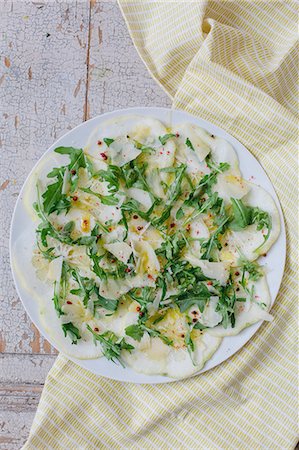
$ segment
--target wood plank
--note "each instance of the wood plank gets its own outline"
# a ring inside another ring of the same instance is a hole
[[[88,103],[88,117],[93,117],[99,114],[116,109],[137,106],[170,106],[171,100],[152,78],[139,56],[130,37],[124,20],[118,5],[115,1],[96,1],[92,3],[90,29],[89,76],[87,99]]]
[[[0,421],[1,425],[0,432],[0,449],[11,450],[19,449],[24,443],[28,435],[41,394],[46,376],[56,357],[52,355],[5,354],[0,356]]]
[[[15,450],[20,449],[27,439],[30,430],[31,424],[34,418],[35,412],[31,410],[32,411],[24,411],[20,412],[10,411],[0,412],[1,435],[0,438],[0,450]]]
[[[2,352],[31,353],[53,353],[49,343],[42,338],[26,314],[19,300],[13,285],[9,264],[8,241],[10,219],[17,196],[26,176],[43,152],[60,136],[84,120],[87,76],[86,60],[89,25],[89,0],[76,2],[54,1],[56,2],[28,1],[18,2],[0,2],[0,28],[1,32],[0,47],[0,118],[0,145],[2,170],[0,176],[0,210],[5,213],[0,216],[0,277],[1,281],[0,312],[2,319],[0,346]]]
[[[56,358],[56,355],[47,355],[13,354],[2,354],[0,357],[0,385],[12,385],[10,384],[18,385],[29,384],[33,385],[35,384],[40,385],[44,383],[46,377]]]

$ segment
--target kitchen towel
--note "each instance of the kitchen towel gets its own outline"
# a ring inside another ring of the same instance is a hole
[[[297,183],[298,45],[297,29],[298,5],[295,1],[155,1],[143,0],[134,2],[121,0],[120,6],[137,50],[152,75],[173,100],[173,106],[210,121],[229,132],[247,147],[262,164],[274,184],[284,212],[287,234],[287,263],[282,285],[272,311],[274,322],[264,324],[254,336],[238,353],[216,368],[193,378],[164,385],[136,385],[122,383],[93,375],[60,355],[48,375],[34,422],[25,449],[105,449],[238,449],[247,450],[258,449],[293,449],[297,440],[298,387],[297,360],[298,296],[296,280],[297,262]]]

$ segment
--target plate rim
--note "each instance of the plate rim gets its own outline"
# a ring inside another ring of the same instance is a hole
[[[61,136],[49,147],[45,150],[35,163],[24,181],[16,201],[11,219],[9,238],[9,252],[10,266],[15,287],[20,300],[25,311],[42,336],[62,355],[76,364],[80,367],[98,376],[102,376],[112,380],[136,384],[160,384],[177,382],[192,378],[215,368],[228,360],[238,352],[254,337],[264,321],[258,322],[246,328],[246,330],[251,330],[250,336],[235,350],[225,358],[206,369],[206,363],[201,370],[184,379],[176,379],[161,375],[148,375],[136,372],[131,369],[133,376],[149,379],[145,381],[139,380],[125,379],[118,376],[114,376],[113,369],[109,375],[100,373],[85,365],[84,362],[89,361],[95,361],[100,358],[89,360],[84,360],[75,358],[65,354],[57,348],[56,344],[45,333],[41,326],[33,319],[30,311],[22,297],[17,278],[13,265],[13,239],[13,235],[16,213],[20,203],[27,184],[32,175],[45,155],[54,151],[60,141],[66,139],[75,132],[89,124],[104,120],[110,117],[129,114],[141,115],[153,111],[153,118],[156,111],[167,114],[174,114],[177,112],[191,118],[195,121],[202,122],[198,125],[206,129],[211,128],[217,129],[215,133],[220,132],[226,140],[231,143],[239,158],[238,152],[235,145],[249,153],[258,165],[262,171],[263,175],[270,184],[274,193],[274,200],[279,212],[281,230],[278,237],[281,241],[282,249],[283,253],[280,265],[281,273],[280,280],[276,294],[273,299],[271,298],[271,310],[275,302],[281,287],[282,282],[285,271],[286,257],[286,246],[287,240],[284,216],[280,201],[275,188],[271,180],[266,171],[255,155],[236,138],[228,132],[219,126],[209,121],[178,108],[157,107],[153,106],[145,107],[133,107],[116,109],[96,116],[86,121],[79,124]],[[222,341],[215,353],[218,352],[223,342]],[[160,118],[156,120],[164,121]],[[109,360],[108,363],[113,364]],[[124,370],[128,371],[128,367]]]

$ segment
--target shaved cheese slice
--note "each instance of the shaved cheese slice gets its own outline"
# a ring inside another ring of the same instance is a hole
[[[104,297],[109,299],[113,299],[117,300],[118,299],[129,291],[134,288],[144,287],[148,286],[151,287],[155,287],[155,281],[152,279],[147,277],[147,275],[138,275],[125,279],[126,280],[120,279],[114,279],[110,278],[100,284],[100,294]]]
[[[141,209],[145,211],[147,211],[151,208],[152,204],[152,200],[150,194],[147,192],[141,189],[137,188],[131,188],[127,190],[127,196],[137,201],[141,204]]]
[[[109,149],[109,155],[112,164],[121,167],[127,163],[137,158],[142,152],[136,148],[133,142],[125,137],[120,137],[116,139],[110,144]]]
[[[252,183],[248,183],[251,189],[250,190],[243,200],[246,205],[254,207],[258,207],[262,210],[268,213],[271,217],[272,227],[270,235],[268,239],[259,249],[255,250],[255,255],[260,255],[267,252],[270,249],[277,239],[280,233],[280,219],[278,209],[271,195],[265,190],[261,187]],[[262,234],[265,235],[267,230],[261,230]]]
[[[150,344],[145,348],[140,349],[136,348],[131,353],[124,351],[122,353],[123,360],[131,367],[137,372],[141,372],[147,374],[167,374],[167,360],[169,352],[170,351],[169,346],[165,345],[159,338],[150,338]],[[134,341],[134,346],[136,341]]]
[[[106,244],[103,247],[116,257],[118,260],[124,263],[127,263],[128,259],[129,259],[132,252],[132,249],[127,243],[123,242],[114,242],[116,243]]]
[[[142,235],[143,240],[148,241],[154,250],[159,249],[164,240],[161,234],[158,230],[151,226],[150,225]]]
[[[218,193],[220,197],[224,199],[228,203],[231,197],[238,199],[242,198],[249,192],[250,188],[249,184],[243,179],[239,176],[233,174],[228,171],[223,172],[225,173],[218,174],[216,184],[212,187],[212,191]]]
[[[232,145],[223,138],[216,137],[210,144],[212,149],[211,154],[212,158],[218,165],[222,162],[227,162],[230,166],[230,171],[236,175],[240,175],[239,166],[239,162],[238,157]]]
[[[229,270],[230,264],[226,262],[211,262],[206,260],[202,260],[192,255],[186,255],[186,260],[189,261],[192,266],[201,268],[204,275],[209,278],[218,280],[221,285],[225,285],[229,277]]]
[[[155,374],[164,375],[178,379],[185,378],[193,375],[199,371],[203,367],[205,363],[215,352],[218,348],[222,339],[204,333],[194,339],[195,350],[193,355],[194,365],[188,352],[186,347],[175,348],[165,344],[158,338],[150,338],[150,344],[147,337],[144,344],[138,348],[138,344],[136,345],[136,341],[130,341],[136,348],[131,353],[124,351],[122,353],[124,361],[136,371],[151,375]]]
[[[208,134],[205,130],[200,127],[196,126],[197,125],[187,123],[182,125],[179,127],[180,133],[180,142],[183,142],[184,145],[186,145],[186,141],[188,138],[191,143],[194,150],[192,150],[195,154],[199,162],[202,162],[209,153],[211,149],[207,142],[208,138],[209,140]]]
[[[152,246],[148,242],[141,240],[134,240],[133,243],[133,247],[135,252],[137,256],[137,260],[136,269],[137,273],[142,274],[146,273],[150,275],[156,276],[159,272],[160,268],[160,264],[156,254]]]
[[[152,192],[158,197],[164,199],[166,198],[166,193],[163,188],[161,181],[162,181],[158,168],[156,168],[149,170],[150,169],[147,170],[146,175],[147,182]]]
[[[190,229],[189,233],[191,238],[194,238],[190,242],[188,249],[185,254],[185,256],[186,260],[190,255],[192,258],[192,255],[196,257],[200,256],[202,252],[201,251],[200,239],[204,238],[208,238],[210,235],[210,233],[207,227],[204,222],[201,218],[197,218],[197,219],[192,221],[190,224]]]
[[[266,320],[270,321],[274,319],[268,312],[270,306],[271,300],[267,282],[264,276],[260,280],[249,283],[248,287],[249,291],[254,283],[255,288],[253,301],[250,300],[249,307],[242,302],[236,302],[235,307],[235,326],[233,329],[230,324],[226,329],[223,325],[219,325],[206,331],[210,334],[210,335],[220,337],[236,335],[240,333],[245,328],[261,320]],[[262,307],[262,302],[266,306]]]
[[[47,278],[49,281],[56,282],[54,281],[59,282],[61,277],[62,266],[63,260],[63,256],[59,256],[59,257],[52,260],[49,264],[48,272],[47,274]]]
[[[267,229],[257,230],[257,225],[255,224],[250,225],[243,229],[238,231],[229,231],[225,237],[225,240],[228,245],[220,251],[220,259],[230,261],[233,266],[238,265],[238,261],[241,255],[250,261],[257,259],[260,255],[266,253],[274,243],[278,237],[280,232],[280,222],[278,210],[271,196],[262,188],[256,185],[250,183],[250,190],[246,196],[243,199],[244,204],[253,207],[258,207],[262,210],[267,212],[271,217],[272,227],[269,237],[266,242],[264,238],[268,231]]]
[[[68,182],[69,176],[69,171],[67,167],[64,173],[63,182],[63,183],[61,191],[62,194],[66,194],[68,193],[69,185],[69,180]]]
[[[79,359],[92,359],[102,356],[102,351],[100,346],[95,346],[93,342],[93,338],[90,332],[86,328],[87,322],[93,329],[95,325],[88,311],[82,305],[78,307],[77,313],[75,310],[77,306],[73,304],[73,310],[65,310],[65,315],[60,317],[64,319],[61,321],[57,316],[50,297],[44,300],[43,308],[40,312],[40,316],[41,322],[53,345],[60,349],[60,351],[69,356]],[[81,338],[78,340],[76,345],[72,344],[70,339],[65,338],[62,328],[62,323],[67,323],[72,322],[78,328]]]
[[[37,277],[41,280],[44,281],[48,281],[47,279],[49,267],[49,260],[45,259],[39,249],[35,249],[33,253],[32,260],[32,264],[35,269]]]

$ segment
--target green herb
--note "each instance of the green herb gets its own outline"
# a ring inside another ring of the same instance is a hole
[[[165,280],[162,275],[161,273],[158,277],[156,282],[158,287],[162,290],[160,302],[163,301],[166,295],[167,291],[167,285]]]
[[[127,335],[140,342],[144,334],[144,330],[138,324],[134,324],[127,327],[126,327],[125,331],[126,335]]]
[[[102,307],[110,311],[114,311],[117,309],[118,305],[118,300],[112,299],[108,299],[104,297],[99,294],[99,290],[97,287],[95,290],[97,296],[97,300],[94,301],[94,306],[97,307]]]
[[[243,229],[248,226],[255,223],[258,231],[262,230],[263,228],[267,228],[267,233],[264,237],[264,242],[255,250],[258,250],[267,240],[269,238],[272,227],[272,222],[271,217],[268,212],[264,211],[257,207],[251,207],[244,204],[242,201],[243,200],[231,198],[234,219],[230,225],[231,229],[235,230],[239,230]]]
[[[176,219],[179,220],[183,218],[184,216],[184,211],[182,207],[180,208],[179,208],[176,214]]]
[[[94,273],[102,280],[107,280],[107,276],[106,272],[99,264],[105,255],[106,254],[100,255],[97,254],[97,250],[94,250],[90,247],[87,251],[88,256],[89,256],[93,263],[92,267],[91,268]]]
[[[267,233],[264,237],[264,241],[263,244],[258,247],[255,251],[257,251],[268,239],[270,235],[272,228],[272,221],[271,217],[268,212],[258,209],[260,208],[254,207],[252,211],[252,223],[254,223],[257,225],[257,229],[258,231],[264,229],[262,228],[267,228]]]
[[[200,198],[206,192],[210,198],[213,195],[212,190],[213,185],[216,183],[218,174],[223,172],[229,169],[230,165],[227,163],[220,163],[218,166],[213,163],[213,169],[210,173],[205,175],[191,192],[188,197],[185,201],[184,204],[188,206],[198,207]]]
[[[130,325],[125,329],[125,333],[129,336],[138,341],[140,341],[141,340],[143,336],[145,331],[152,337],[157,337],[161,339],[166,345],[173,345],[173,341],[168,338],[167,336],[163,335],[160,331],[150,328],[141,323],[138,324]]]
[[[242,286],[246,291],[248,294],[247,283],[247,279],[245,276],[247,272],[248,274],[248,280],[257,281],[264,275],[262,267],[257,263],[252,261],[248,261],[243,255],[239,260],[238,264],[239,264],[238,268],[242,271],[242,275],[240,283]]]
[[[168,196],[165,205],[166,207],[163,212],[161,216],[156,218],[152,221],[152,225],[158,228],[169,218],[170,214],[173,204],[179,196],[181,192],[181,185],[183,177],[187,167],[185,164],[182,164],[176,168],[176,172],[175,179],[169,188],[168,192]]]
[[[89,188],[80,188],[80,190],[84,192],[95,196],[100,199],[101,203],[105,205],[113,205],[111,206],[118,205],[119,203],[119,198],[118,198],[113,195],[109,195],[105,196],[93,191]]]
[[[173,259],[178,257],[181,251],[186,245],[186,240],[183,235],[184,234],[180,231],[179,231],[173,235],[166,235],[164,240],[160,247],[156,250],[156,254],[159,255],[163,256],[168,260],[173,260]]]
[[[195,367],[195,363],[194,360],[193,355],[195,348],[194,342],[193,341],[191,337],[191,332],[190,328],[189,328],[186,333],[185,338],[185,343],[192,362]]]
[[[193,327],[193,329],[203,330],[209,328],[205,326],[199,322],[196,322]]]
[[[165,318],[166,314],[166,313],[159,316],[153,321],[153,325],[155,325],[160,322]]]
[[[108,184],[108,188],[109,192],[114,193],[119,191],[120,185],[119,179],[121,178],[122,170],[118,166],[112,165],[108,165],[108,166],[107,170],[100,170],[94,174],[94,177],[98,178],[102,181],[106,181]]]
[[[145,212],[140,209],[141,205],[139,202],[133,199],[131,199],[121,205],[121,210],[124,212],[128,212],[130,215],[135,214],[139,215],[141,218],[147,221],[150,221],[150,214],[149,216],[148,212]]]
[[[67,155],[70,157],[70,162],[68,166],[70,187],[70,191],[73,192],[76,190],[78,184],[79,174],[79,168],[86,168],[86,161],[85,156],[83,150],[71,147],[59,147],[54,150],[57,153]]]
[[[244,204],[241,199],[237,199],[231,198],[232,207],[234,219],[230,225],[231,230],[238,230],[242,229],[246,227],[251,223],[252,217],[252,208],[249,207]]]
[[[174,137],[176,137],[176,135],[171,133],[167,134],[166,134],[162,136],[159,136],[159,140],[163,146],[164,145],[165,145],[168,140]]]
[[[46,250],[42,249],[39,242],[37,240],[37,245],[40,253],[42,254],[44,258],[51,261],[55,259],[57,256],[53,253],[54,247],[48,248]]]
[[[134,139],[134,144],[136,148],[142,151],[142,153],[149,154],[155,153],[157,151],[154,148],[144,145],[139,142],[135,140]]]
[[[77,344],[77,341],[81,338],[79,330],[76,326],[74,326],[72,322],[67,323],[63,324],[62,325],[62,329],[65,337],[68,335],[72,342],[72,344]]]
[[[94,280],[84,277],[81,276],[78,270],[79,269],[73,269],[71,270],[71,274],[73,278],[77,283],[78,284],[78,288],[76,289],[72,289],[69,293],[83,297],[83,303],[86,309],[89,300],[91,296],[95,291],[95,284]]]
[[[54,304],[54,307],[59,318],[62,315],[64,315],[64,313],[61,308],[60,295],[60,282],[59,284],[56,280],[54,283],[54,294],[52,300]]]
[[[114,142],[114,139],[108,138],[104,138],[103,140],[108,147]]]
[[[43,207],[46,214],[50,214],[56,211],[58,215],[60,212],[64,211],[68,212],[71,206],[71,202],[69,198],[64,194],[62,194],[62,190],[64,179],[64,174],[66,169],[63,167],[58,169],[53,169],[48,175],[49,178],[55,178],[56,176],[56,181],[53,183],[48,185],[45,192],[42,194],[43,202]]]
[[[107,359],[113,361],[114,363],[119,362],[125,368],[124,364],[121,359],[121,351],[126,350],[130,352],[135,348],[126,342],[124,338],[121,339],[115,335],[112,331],[107,331],[102,334],[98,334],[94,331],[93,331],[89,325],[87,325],[87,329],[91,332],[94,338],[95,342],[98,341],[100,342],[102,348],[103,354]]]
[[[192,151],[196,151],[195,150],[189,138],[187,138],[185,143]]]
[[[202,241],[201,245],[201,249],[205,251],[204,252],[201,257],[201,259],[205,260],[210,260],[211,256],[213,249],[220,249],[222,248],[221,244],[219,240],[219,235],[224,233],[228,225],[228,223],[230,219],[231,218],[227,216],[223,217],[223,218],[215,232],[206,240]]]
[[[185,312],[188,309],[194,305],[197,305],[200,311],[203,312],[205,307],[208,300],[212,294],[208,289],[204,283],[200,283],[196,286],[194,286],[192,290],[186,291],[174,296],[170,297],[174,299],[175,303],[179,306],[181,312]]]
[[[211,196],[204,200],[204,202],[200,205],[199,209],[194,211],[191,215],[192,216],[187,217],[183,224],[183,226],[185,226],[192,221],[197,218],[197,217],[213,207],[217,202],[219,198],[217,193],[216,192],[211,195]]]
[[[235,313],[234,309],[235,303],[237,299],[235,292],[234,286],[231,276],[226,286],[221,286],[217,289],[219,289],[219,300],[216,307],[216,311],[222,313],[222,324],[224,328],[227,328],[230,324],[233,329],[235,325]]]

